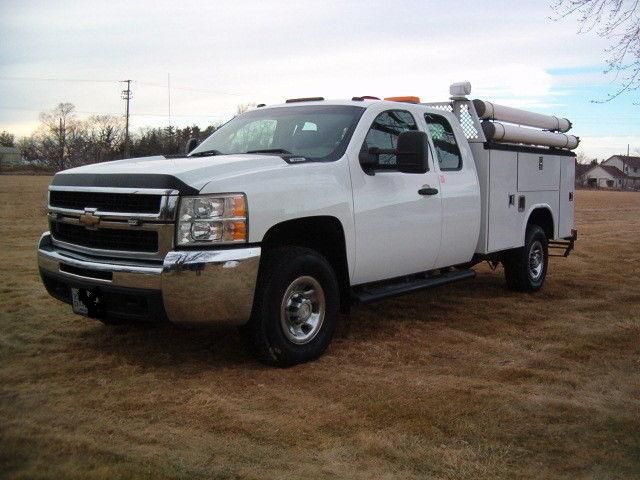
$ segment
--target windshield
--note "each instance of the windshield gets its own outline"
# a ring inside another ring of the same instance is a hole
[[[327,161],[336,160],[342,156],[358,121],[364,111],[362,107],[342,105],[307,105],[275,108],[261,108],[239,115],[218,129],[192,152],[191,155],[211,151],[218,155],[246,153],[266,153],[289,154],[309,159]]]

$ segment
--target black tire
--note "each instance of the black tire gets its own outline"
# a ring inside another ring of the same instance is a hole
[[[313,360],[324,352],[331,341],[337,322],[340,301],[338,284],[335,273],[328,261],[314,250],[298,247],[282,247],[266,253],[261,265],[251,319],[241,331],[246,335],[250,345],[259,358],[267,364],[284,367]],[[313,328],[309,327],[312,323],[299,325],[296,323],[308,313],[310,318],[319,318]],[[307,297],[306,292],[315,292]],[[325,315],[319,315],[323,309]],[[305,340],[306,335],[311,336]]]
[[[548,252],[548,240],[544,231],[539,225],[529,225],[527,228],[524,247],[512,250],[505,255],[502,260],[504,268],[507,286],[512,290],[524,292],[534,292],[539,290],[543,285],[547,274],[549,257]],[[537,256],[538,263],[533,255]]]

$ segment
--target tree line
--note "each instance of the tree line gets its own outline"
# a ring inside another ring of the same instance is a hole
[[[50,111],[41,113],[39,127],[30,135],[19,139],[7,132],[0,132],[0,145],[17,147],[26,161],[33,166],[42,167],[56,171],[87,164],[124,158],[125,123],[122,117],[107,115],[94,115],[84,119],[79,119],[76,114],[74,105],[70,103],[62,103]],[[146,128],[130,134],[129,143],[129,157],[157,155],[166,155],[183,153],[188,140],[193,137],[202,140],[215,131],[220,125],[210,125],[203,129],[195,125],[182,128],[171,127]]]

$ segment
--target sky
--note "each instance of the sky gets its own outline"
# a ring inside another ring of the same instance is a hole
[[[39,113],[65,101],[75,104],[79,118],[94,114],[124,115],[124,102],[120,97],[124,79],[132,79],[131,124],[133,131],[146,127],[220,124],[233,116],[239,103],[280,103],[287,98],[311,96],[346,99],[356,95],[392,96],[417,95],[424,101],[447,101],[449,83],[466,80],[472,83],[472,97],[569,118],[574,124],[572,133],[582,138],[580,150],[589,158],[605,158],[613,154],[640,151],[640,96],[625,96],[608,103],[594,103],[616,89],[612,76],[603,74],[607,42],[593,33],[578,35],[576,19],[553,20],[549,1],[461,1],[397,0],[337,1],[331,0],[261,1],[245,0],[173,1],[155,0],[119,1],[0,0],[0,128],[22,137],[37,128]]]

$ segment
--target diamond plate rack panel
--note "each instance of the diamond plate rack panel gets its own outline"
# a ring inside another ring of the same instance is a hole
[[[452,102],[441,102],[425,103],[426,106],[440,110],[452,113],[457,117],[466,138],[471,142],[484,142],[485,140],[484,135],[481,129],[479,120],[471,102],[467,100],[455,100]]]
[[[479,143],[487,141],[481,128],[480,121],[471,101],[467,100],[455,100],[453,103],[454,109],[454,113],[458,119],[465,135],[469,142],[474,143]]]
[[[443,102],[441,103],[427,103],[426,105],[432,108],[449,112],[449,113],[453,113],[453,105],[449,102]]]
[[[459,106],[458,117],[460,124],[465,135],[468,140],[475,140],[479,138],[478,131],[476,127],[473,119],[469,111],[469,108],[467,104],[461,103]]]

